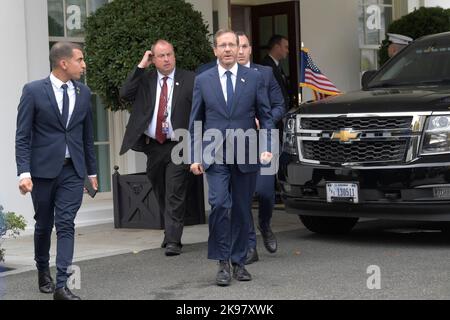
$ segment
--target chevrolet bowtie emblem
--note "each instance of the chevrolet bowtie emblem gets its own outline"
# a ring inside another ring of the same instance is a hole
[[[360,132],[356,132],[351,129],[343,129],[338,132],[333,132],[332,136],[332,140],[339,140],[339,142],[344,143],[350,143],[354,140],[358,139]]]

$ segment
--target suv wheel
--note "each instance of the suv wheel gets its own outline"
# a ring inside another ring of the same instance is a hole
[[[299,215],[300,219],[307,229],[313,232],[321,234],[344,234],[350,232],[357,222],[359,218],[328,217],[322,216],[313,216]]]

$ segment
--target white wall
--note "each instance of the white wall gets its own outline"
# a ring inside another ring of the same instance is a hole
[[[301,39],[305,46],[310,50],[310,54],[314,62],[325,75],[342,91],[346,92],[359,89],[360,85],[360,54],[358,40],[358,0],[300,0],[301,30]],[[306,98],[311,97],[309,89],[303,89]]]
[[[50,72],[49,53],[49,45],[47,15],[47,0],[25,0],[26,35],[27,46],[28,76],[29,81],[40,79],[48,76]]]
[[[25,196],[21,196],[18,190],[18,181],[16,176],[15,153],[15,137],[17,108],[23,85],[30,80],[28,70],[32,69],[28,60],[29,47],[27,45],[27,27],[25,8],[28,1],[22,0],[3,0],[2,3],[3,10],[0,11],[0,37],[4,46],[0,53],[0,61],[2,61],[2,76],[0,79],[0,94],[2,97],[2,109],[0,119],[0,128],[2,151],[0,158],[0,168],[1,172],[0,185],[0,204],[3,205],[6,211],[13,211],[25,216],[29,225],[32,220],[33,213],[30,195]]]
[[[229,17],[228,2],[229,1],[223,0],[213,0],[213,9],[218,12],[218,25],[219,29],[229,29],[230,25]]]
[[[425,0],[424,5],[427,7],[440,7],[446,9],[450,8],[450,0]]]

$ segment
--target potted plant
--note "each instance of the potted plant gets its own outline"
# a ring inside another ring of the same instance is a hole
[[[5,249],[1,248],[1,245],[5,237],[17,237],[20,233],[20,231],[24,230],[26,226],[25,218],[21,215],[17,215],[16,213],[12,212],[3,212],[3,208],[0,204],[0,262],[3,262],[4,260]]]

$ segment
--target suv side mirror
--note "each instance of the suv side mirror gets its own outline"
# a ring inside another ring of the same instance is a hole
[[[377,72],[377,70],[369,70],[365,72],[364,72],[361,78],[361,85],[363,89],[367,88],[367,86],[370,81]]]

